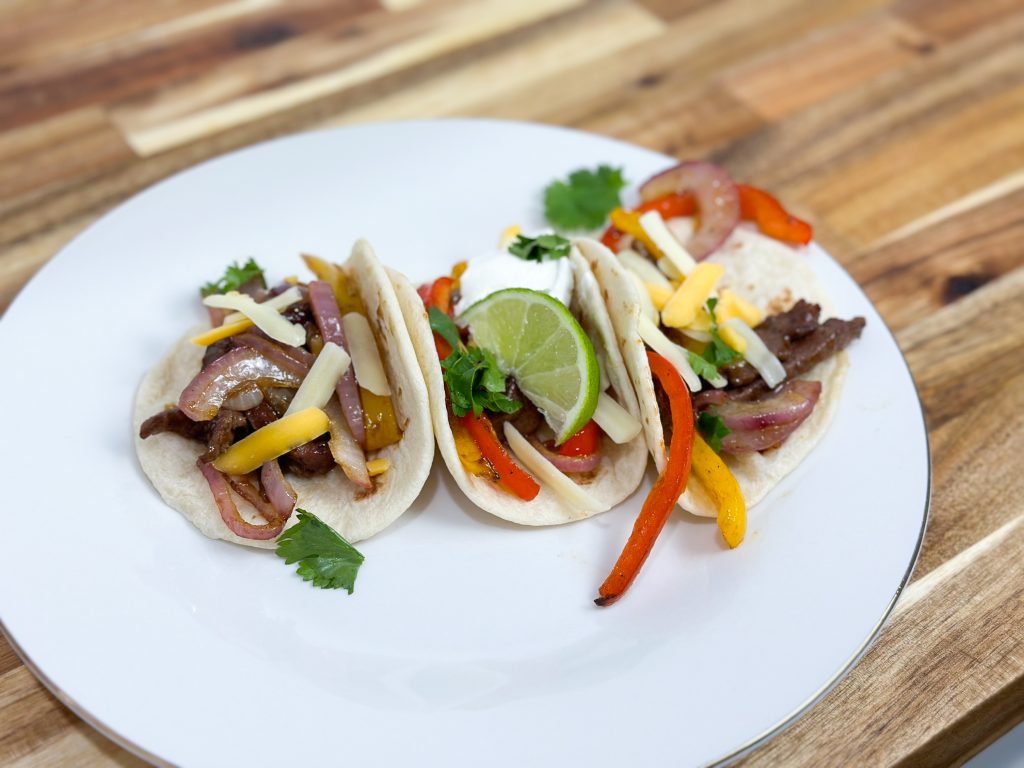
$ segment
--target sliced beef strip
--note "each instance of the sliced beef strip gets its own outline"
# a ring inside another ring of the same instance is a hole
[[[819,327],[820,306],[800,299],[789,311],[769,316],[757,327],[756,332],[771,352],[783,362],[790,357],[793,344],[816,331]],[[756,370],[746,362],[741,361],[724,367],[721,372],[727,377],[730,386],[739,387],[755,381],[759,376]]]
[[[152,435],[169,432],[191,439],[206,443],[212,422],[195,422],[177,407],[172,407],[154,415],[145,420],[140,427],[140,438],[145,439]]]
[[[498,436],[504,436],[504,423],[509,422],[523,435],[530,435],[537,431],[543,423],[543,417],[537,408],[522,394],[513,378],[508,377],[505,395],[511,399],[521,403],[521,407],[515,412],[510,414],[493,412],[489,414],[493,426]]]
[[[790,346],[787,357],[782,362],[788,380],[795,379],[846,347],[861,334],[866,321],[861,316],[848,321],[835,318],[829,319],[816,330]],[[755,400],[770,393],[772,389],[759,377],[753,381],[740,387],[729,387],[727,391],[730,398],[739,401]]]
[[[336,466],[334,458],[329,447],[329,435],[322,436],[294,449],[286,455],[286,462],[289,469],[297,474],[304,476],[312,476],[325,474]]]
[[[315,324],[315,319],[310,305],[308,301],[303,301],[292,305],[283,312],[282,316],[290,322],[305,325],[309,323]]]
[[[206,347],[202,361],[202,368],[204,369],[213,362],[225,354],[233,348],[233,340],[229,337],[217,341]]]

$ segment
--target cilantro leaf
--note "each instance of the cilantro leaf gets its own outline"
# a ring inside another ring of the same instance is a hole
[[[276,552],[288,564],[298,562],[297,574],[305,580],[312,582],[315,587],[330,589],[345,589],[352,594],[357,573],[365,557],[331,528],[314,515],[300,508],[296,511],[300,522],[282,532],[277,543]]]
[[[443,376],[448,389],[452,409],[455,415],[460,417],[471,411],[478,416],[485,410],[512,413],[520,409],[521,403],[506,396],[506,377],[499,369],[493,354],[477,347],[460,346],[453,349],[452,353],[442,361]]]
[[[508,246],[509,253],[527,261],[541,262],[565,257],[570,253],[571,243],[565,238],[555,234],[545,234],[534,238],[530,238],[523,235],[518,235],[515,241]]]
[[[458,347],[461,342],[461,337],[457,327],[451,318],[435,306],[431,306],[428,312],[430,326],[432,330],[440,335],[454,349]]]
[[[695,373],[702,378],[710,382],[720,378],[719,370],[714,363],[690,350],[687,350],[689,362]]]
[[[214,294],[219,294],[237,290],[246,283],[258,277],[264,289],[266,286],[265,273],[252,257],[241,267],[236,261],[227,267],[224,275],[215,282],[209,282],[203,285],[200,289],[201,296],[205,297]]]
[[[723,341],[719,333],[715,308],[718,302],[717,298],[712,297],[707,300],[706,306],[711,319],[711,326],[709,330],[711,341],[706,347],[703,354],[704,359],[717,368],[731,363],[740,358],[739,354]]]
[[[711,408],[711,410],[700,413],[697,420],[697,427],[709,445],[716,453],[720,453],[722,449],[722,439],[732,431],[727,427],[715,408]]]
[[[622,169],[601,165],[595,171],[579,169],[569,174],[567,181],[556,180],[547,186],[544,192],[545,218],[554,226],[563,230],[588,230],[600,227],[610,212],[621,205],[620,192],[626,185]]]

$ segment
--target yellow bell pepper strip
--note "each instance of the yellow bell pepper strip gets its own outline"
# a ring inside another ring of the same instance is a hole
[[[744,539],[746,527],[746,511],[744,498],[737,481],[721,457],[712,450],[698,433],[694,436],[693,447],[692,475],[715,504],[717,512],[717,524],[727,544],[732,548],[737,547]]]
[[[658,354],[648,351],[647,355],[652,373],[661,385],[669,400],[673,428],[666,465],[647,497],[624,549],[609,576],[601,586],[595,603],[600,606],[610,605],[617,601],[631,584],[650,553],[657,538],[684,490],[690,471],[691,459],[695,438],[693,413],[689,390],[674,366]]]
[[[402,433],[398,426],[391,397],[375,394],[364,388],[360,387],[359,392],[364,418],[364,424],[366,436],[366,442],[365,446],[367,451],[377,450],[400,441]]]
[[[320,436],[329,430],[329,418],[322,409],[311,407],[272,422],[250,434],[231,446],[212,462],[214,467],[221,472],[231,475],[244,475],[258,468],[264,463],[280,456]]]
[[[615,208],[610,215],[612,225],[621,232],[632,236],[643,243],[648,252],[656,259],[660,258],[664,255],[641,225],[639,221],[641,213],[634,211],[626,211],[620,208]]]
[[[337,265],[315,256],[303,254],[302,259],[317,278],[329,284],[333,291],[342,316],[350,312],[355,312],[366,315],[366,311],[358,292],[353,290],[343,269]]]

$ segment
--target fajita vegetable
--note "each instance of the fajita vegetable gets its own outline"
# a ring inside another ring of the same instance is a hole
[[[510,230],[497,253],[456,265],[454,271],[415,291],[395,283],[430,395],[436,440],[447,466],[464,493],[483,510],[513,522],[530,525],[560,524],[605,511],[629,495],[640,484],[646,463],[639,408],[593,273],[567,239],[549,233],[527,237]]]
[[[405,511],[418,494],[428,474],[433,457],[427,393],[401,313],[393,283],[366,242],[359,241],[345,265],[335,265],[311,256],[303,257],[317,279],[304,284],[293,279],[268,290],[262,270],[253,262],[231,266],[223,279],[204,285],[201,291],[211,322],[187,336],[143,379],[135,403],[136,448],[142,467],[164,499],[208,536],[257,547],[271,547],[287,538],[284,555],[297,560],[316,585],[350,587],[362,556],[348,545],[379,532]],[[310,509],[301,536],[281,537],[296,521],[295,507]],[[331,530],[343,538],[342,544],[333,540]]]
[[[599,242],[582,238],[576,243],[596,275],[605,295],[641,408],[648,446],[660,472],[665,468],[675,427],[661,377],[653,376],[648,354],[655,352],[675,368],[690,390],[695,423],[690,480],[678,504],[696,514],[717,517],[726,543],[735,548],[744,538],[746,508],[754,505],[808,454],[823,434],[835,410],[847,366],[844,348],[860,335],[865,320],[827,319],[828,299],[796,246],[810,242],[811,227],[787,213],[767,192],[734,182],[724,170],[707,162],[685,162],[649,179],[640,188],[642,203],[632,210],[615,209],[610,215],[611,225]]]

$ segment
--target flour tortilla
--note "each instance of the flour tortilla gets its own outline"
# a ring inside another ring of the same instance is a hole
[[[382,354],[397,419],[404,435],[398,443],[372,453],[367,458],[387,458],[391,469],[374,479],[375,490],[364,498],[338,467],[319,477],[305,478],[289,473],[288,478],[298,494],[297,506],[316,515],[350,542],[358,542],[380,531],[401,515],[418,495],[429,472],[433,458],[428,396],[392,284],[368,243],[360,239],[342,268],[357,287]],[[206,324],[189,332],[143,379],[136,396],[133,420],[137,454],[142,468],[164,500],[181,513],[206,536],[260,548],[275,548],[275,540],[259,541],[238,537],[224,525],[207,483],[195,465],[204,448],[197,442],[169,433],[158,434],[143,440],[137,436],[142,422],[168,405],[176,404],[182,390],[200,369],[203,349],[187,339],[209,328]],[[242,517],[261,521],[251,507],[233,494]],[[288,523],[289,527],[298,520],[294,513]]]
[[[721,263],[726,269],[718,288],[729,288],[769,315],[785,311],[802,298],[822,306],[823,319],[831,315],[831,303],[802,254],[784,244],[740,226],[707,261]],[[637,329],[641,308],[638,287],[612,252],[599,242],[582,238],[576,244],[595,272],[616,331],[624,360],[637,393],[648,447],[660,473],[667,459],[664,433],[645,347]],[[753,507],[809,454],[824,434],[836,410],[848,365],[847,355],[841,351],[799,378],[822,381],[822,393],[810,417],[777,448],[766,451],[722,456],[738,482],[748,508]],[[696,482],[690,482],[678,505],[696,515],[716,517],[716,510],[712,500]],[[693,227],[690,219],[675,219],[669,225],[684,243]]]
[[[595,512],[584,512],[568,504],[542,483],[540,493],[532,501],[524,501],[490,481],[466,472],[457,453],[455,441],[448,419],[442,371],[424,305],[414,289],[396,272],[390,270],[430,397],[435,435],[440,452],[455,481],[470,500],[484,511],[517,524],[536,526],[563,524],[592,516]],[[571,307],[602,358],[610,386],[616,400],[637,419],[640,411],[615,340],[614,330],[601,299],[597,283],[587,264],[574,249],[571,255],[575,286]],[[642,481],[647,459],[643,438],[639,435],[627,444],[618,445],[606,437],[602,438],[603,459],[592,480],[583,487],[606,508],[611,508],[630,495]]]

